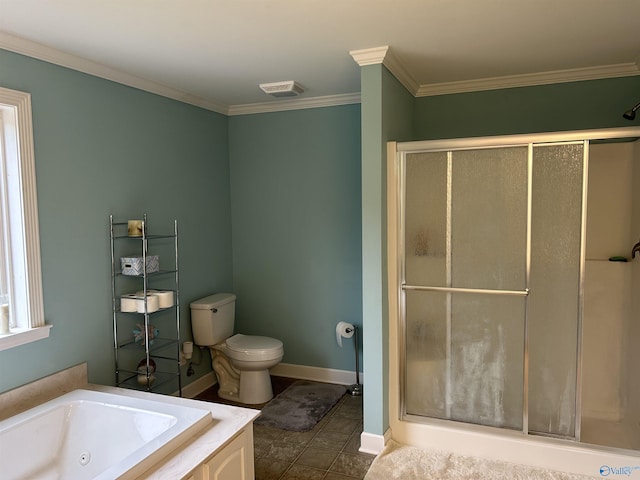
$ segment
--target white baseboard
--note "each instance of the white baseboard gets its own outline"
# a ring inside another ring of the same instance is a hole
[[[354,371],[348,371],[316,367],[291,364],[281,363],[270,369],[270,374],[272,375],[309,380],[336,384],[349,385],[355,384],[356,380],[356,376]],[[363,383],[363,376],[361,372],[360,377],[360,382]]]
[[[300,365],[282,363],[269,370],[272,375],[330,383],[346,385],[352,385],[356,382],[355,373],[356,372]],[[209,372],[183,388],[183,397],[188,398],[193,398],[204,391],[216,384],[217,380],[214,372]],[[360,380],[362,384],[363,375],[360,373]]]
[[[209,372],[201,377],[182,388],[182,396],[185,398],[193,398],[216,384],[217,380],[214,372]]]
[[[389,428],[384,435],[380,435],[362,432],[360,441],[361,445],[359,451],[363,453],[378,455],[384,448],[386,444],[391,437],[391,431]]]

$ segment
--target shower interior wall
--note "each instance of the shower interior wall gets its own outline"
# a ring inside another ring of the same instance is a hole
[[[633,184],[631,190],[632,197],[631,220],[631,238],[634,246],[640,239],[640,142],[636,142],[633,154],[633,162],[634,168],[632,174]],[[629,368],[627,372],[629,389],[628,394],[628,398],[629,404],[635,406],[632,412],[630,408],[628,413],[635,424],[640,423],[640,377],[638,377],[637,370],[633,368]],[[640,295],[631,295],[631,313],[629,333],[631,338],[635,339],[636,342],[640,340]],[[638,292],[640,289],[640,257],[637,257],[636,261],[632,262],[631,272],[632,286],[633,292]],[[635,342],[629,349],[628,360],[627,358],[628,365],[640,365],[640,350]]]
[[[630,257],[631,248],[638,241],[640,231],[640,141],[635,142],[591,145],[589,167],[586,258],[584,286],[582,416],[582,441],[623,448],[640,449],[640,429],[637,424],[640,417],[640,381],[633,366],[640,360],[636,346],[640,336],[638,321],[639,304],[637,296],[631,294],[640,288],[640,259],[628,263],[607,261],[612,256]]]
[[[632,174],[633,183],[632,190],[632,210],[631,233],[633,244],[640,240],[640,142],[636,142],[636,147],[634,151],[634,166]],[[631,296],[631,312],[629,338],[635,340],[630,340],[631,344],[629,350],[627,361],[628,365],[635,366],[640,365],[640,350],[637,346],[637,343],[640,339],[640,295],[636,294]],[[628,371],[629,378],[628,401],[634,408],[628,410],[628,415],[635,425],[640,424],[640,379],[635,368],[629,368]],[[640,257],[637,257],[632,263],[632,292],[636,292],[640,291]]]

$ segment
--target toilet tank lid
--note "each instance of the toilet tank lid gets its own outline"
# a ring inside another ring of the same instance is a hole
[[[226,293],[217,293],[194,301],[190,303],[190,309],[208,309],[217,308],[222,306],[233,301],[235,301],[236,297],[234,294]]]

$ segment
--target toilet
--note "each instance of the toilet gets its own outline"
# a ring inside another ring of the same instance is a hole
[[[268,337],[234,334],[235,308],[236,295],[227,293],[218,293],[196,300],[190,304],[193,339],[196,345],[210,348],[213,368],[219,383],[218,394],[221,398],[245,404],[258,404],[268,402],[273,396],[269,369],[280,363],[283,357],[283,345],[280,340]]]

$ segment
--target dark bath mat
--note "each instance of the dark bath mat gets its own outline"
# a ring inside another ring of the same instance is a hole
[[[338,401],[346,392],[346,387],[339,385],[300,380],[295,382],[269,402],[261,411],[261,416],[254,422],[257,424],[292,431],[304,432],[312,429]]]

